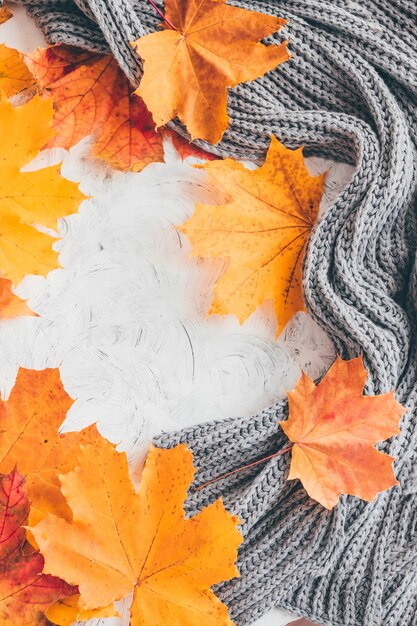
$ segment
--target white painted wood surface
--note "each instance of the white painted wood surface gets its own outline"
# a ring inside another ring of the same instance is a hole
[[[166,163],[150,165],[140,174],[115,173],[91,159],[88,138],[68,153],[62,150],[46,151],[31,165],[31,169],[63,159],[62,175],[78,182],[89,199],[83,202],[78,213],[60,221],[56,247],[62,268],[51,272],[46,278],[27,276],[15,291],[29,301],[31,307],[40,317],[3,321],[0,325],[0,392],[5,399],[11,391],[19,365],[30,368],[59,367],[65,388],[75,401],[64,424],[66,430],[79,429],[96,421],[101,432],[127,452],[133,469],[142,459],[150,438],[160,431],[230,416],[249,416],[283,397],[296,383],[301,365],[313,378],[328,368],[334,357],[332,345],[317,325],[304,313],[297,314],[276,341],[276,323],[271,302],[264,305],[241,327],[234,317],[206,316],[213,296],[213,286],[223,267],[223,262],[191,259],[189,242],[173,228],[192,215],[195,200],[203,200],[207,193],[204,174],[179,159],[170,143],[166,144]],[[0,41],[26,52],[43,43],[41,35],[19,7],[13,7],[15,17],[0,28]],[[351,175],[351,168],[311,159],[311,170],[323,171],[329,167],[324,205],[328,203]],[[255,626],[282,626],[297,618],[277,608],[257,622]],[[125,619],[90,620],[87,626],[128,626],[128,600],[120,604]]]

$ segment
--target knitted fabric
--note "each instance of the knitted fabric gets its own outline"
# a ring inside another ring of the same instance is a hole
[[[379,448],[398,457],[394,469],[401,485],[381,494],[370,504],[346,495],[331,513],[310,499],[298,481],[286,481],[290,459],[286,454],[190,494],[186,510],[192,513],[219,496],[242,519],[245,541],[239,553],[240,578],[220,585],[216,591],[238,626],[249,624],[276,604],[328,626],[415,626],[417,622],[417,424],[417,368],[416,319],[417,287],[415,259],[416,226],[417,60],[417,6],[414,0],[232,0],[240,6],[287,18],[292,59],[253,83],[239,86],[229,94],[230,127],[219,144],[208,149],[223,155],[261,160],[272,132],[289,147],[305,145],[307,152],[357,164],[356,171],[347,187],[324,214],[311,236],[304,263],[304,297],[308,310],[333,339],[339,353],[345,358],[363,354],[369,374],[366,393],[381,393],[397,387],[397,399],[411,409],[402,420],[401,434]],[[133,83],[138,83],[142,66],[128,43],[155,29],[160,19],[146,0],[29,0],[26,6],[51,41],[72,44],[113,54]],[[194,452],[199,484],[287,446],[277,422],[288,414],[285,401],[250,419],[233,419],[203,425],[158,438],[158,445],[171,446],[185,441]],[[284,35],[275,35],[270,41],[280,41]]]

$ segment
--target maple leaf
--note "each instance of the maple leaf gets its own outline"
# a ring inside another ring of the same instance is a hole
[[[26,492],[24,480],[15,469],[8,475],[0,475],[0,506],[0,626],[28,626],[28,624],[45,625],[49,623],[44,615],[45,611],[60,598],[74,594],[76,590],[60,579],[49,575],[42,574],[44,559],[38,552],[33,551],[25,542],[25,531],[22,526],[26,523],[29,509],[29,503]]]
[[[294,313],[304,308],[301,289],[303,252],[317,215],[324,185],[324,176],[311,177],[304,163],[301,149],[291,150],[286,148],[273,136],[264,164],[256,170],[249,170],[242,164],[232,159],[211,162],[199,167],[205,169],[214,192],[223,194],[221,204],[213,206],[197,204],[195,213],[180,229],[191,240],[193,255],[204,257],[218,257],[230,259],[228,267],[215,286],[215,295],[210,314],[236,314],[242,324],[252,312],[267,299],[272,299],[280,328],[284,326]]]
[[[52,269],[58,267],[57,254],[52,248],[52,240],[50,236],[35,229],[32,224],[41,224],[46,227],[56,229],[58,218],[69,214],[77,210],[79,204],[84,197],[75,183],[65,180],[59,173],[60,166],[56,165],[32,172],[20,172],[21,168],[32,160],[43,146],[52,136],[52,103],[35,96],[32,100],[21,106],[13,107],[4,97],[0,97],[0,133],[2,140],[0,151],[0,272],[16,284],[28,273],[45,275]]]
[[[53,126],[56,133],[47,145],[69,148],[88,135],[94,133],[95,137],[93,152],[95,156],[106,161],[115,168],[123,170],[139,171],[151,162],[163,160],[162,136],[157,133],[150,114],[141,98],[132,94],[133,88],[113,57],[63,45],[57,45],[45,49],[39,48],[25,57],[27,65],[37,80],[43,92],[53,96],[55,109]]]
[[[222,0],[165,0],[165,16],[176,30],[163,24],[163,30],[142,37],[132,44],[144,62],[144,73],[136,93],[142,97],[151,113],[158,128],[177,116],[184,122],[192,139],[199,138],[215,143],[220,140],[229,123],[227,111],[227,89],[245,81],[254,80],[289,58],[285,43],[267,46],[257,42],[282,28],[286,22],[282,19],[228,5]]]
[[[9,9],[3,4],[0,8],[0,24],[2,24],[8,21],[13,15]]]
[[[34,78],[28,69],[23,59],[23,55],[17,50],[8,47],[0,43],[0,89],[9,97],[15,95],[24,90],[34,86],[35,82]]]
[[[49,608],[45,614],[49,621],[59,626],[71,626],[76,621],[85,621],[93,619],[112,617],[120,617],[120,615],[115,609],[113,605],[100,609],[85,611],[80,609],[79,604],[80,596],[78,594],[60,599]]]
[[[178,154],[183,161],[188,157],[194,157],[206,161],[219,159],[220,157],[206,151],[195,144],[190,142],[179,134],[168,128],[164,130],[163,135],[170,138]]]
[[[237,576],[238,572],[234,564],[242,538],[236,527],[240,520],[226,512],[220,499],[190,519],[184,519],[183,503],[194,474],[191,453],[184,444],[169,450],[151,448],[143,471],[139,493],[135,491],[129,477],[126,456],[117,452],[111,444],[101,438],[95,446],[86,446],[82,451],[77,468],[61,477],[62,490],[73,513],[73,523],[49,515],[32,530],[45,558],[45,571],[62,573],[65,580],[79,586],[82,606],[85,610],[107,605],[125,596],[134,589],[131,622],[143,626],[164,626],[173,621],[184,626],[232,626],[227,609],[210,589],[212,585]]]
[[[61,492],[58,472],[64,472],[74,468],[77,462],[81,444],[91,443],[98,436],[95,427],[89,427],[79,433],[67,433],[59,435],[58,430],[73,402],[63,388],[58,369],[48,369],[37,371],[20,368],[15,385],[7,401],[0,401],[0,472],[9,473],[18,463],[19,471],[26,477],[31,507],[30,521],[31,525],[42,519],[47,511],[71,520],[71,512]]]
[[[361,357],[347,361],[338,358],[317,386],[304,372],[295,389],[288,394],[289,404],[289,416],[287,421],[280,421],[281,428],[293,443],[289,480],[299,478],[310,496],[330,510],[336,505],[340,494],[349,494],[370,501],[380,492],[397,484],[392,465],[394,458],[375,449],[373,445],[399,433],[399,421],[406,409],[394,399],[394,391],[375,396],[363,396],[363,390],[367,375]]]
[[[10,319],[19,316],[37,316],[28,306],[26,302],[13,293],[12,288],[12,283],[7,279],[0,277],[0,319]]]

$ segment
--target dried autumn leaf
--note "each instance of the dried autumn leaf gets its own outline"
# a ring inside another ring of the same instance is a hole
[[[142,476],[139,492],[135,492],[129,477],[126,456],[117,452],[110,443],[100,440],[96,445],[84,447],[76,470],[61,476],[62,490],[73,513],[73,523],[49,515],[32,530],[45,558],[45,571],[61,573],[67,581],[79,585],[82,607],[87,610],[107,605],[135,590],[131,612],[131,623],[143,626],[164,626],[173,622],[186,626],[232,626],[227,609],[209,588],[215,584],[239,575],[234,564],[242,538],[237,529],[238,519],[226,512],[220,499],[192,518],[184,519],[183,503],[194,474],[191,452],[183,444],[167,451],[151,447]]]
[[[11,280],[0,277],[0,319],[11,319],[20,316],[37,316],[28,306],[26,302],[13,293]]]
[[[192,242],[193,255],[204,257],[217,257],[230,259],[228,267],[215,286],[215,296],[210,314],[236,314],[241,323],[260,305],[267,299],[272,299],[280,328],[284,326],[294,313],[304,308],[301,289],[303,252],[317,215],[324,185],[324,176],[311,177],[305,166],[301,150],[288,150],[273,137],[264,164],[256,170],[249,170],[243,165],[232,159],[211,162],[201,166],[208,174],[208,180],[215,192],[220,193],[227,202],[212,206],[197,204],[195,214],[180,228]]]
[[[194,157],[205,161],[214,160],[220,158],[215,155],[204,150],[193,143],[188,141],[179,134],[168,128],[164,130],[163,135],[170,138],[178,154],[182,160],[186,159],[188,157]]]
[[[2,24],[8,21],[13,15],[9,9],[5,6],[4,5],[0,7],[0,24]]]
[[[164,156],[162,138],[156,131],[150,114],[142,100],[137,96],[132,94],[133,89],[122,71],[113,57],[84,50],[69,46],[57,45],[45,49],[39,48],[25,57],[27,65],[37,80],[43,92],[53,96],[55,109],[53,126],[56,133],[48,145],[69,148],[88,135],[95,133],[94,155],[121,170],[139,171],[151,162],[162,161]]]
[[[340,494],[349,494],[370,501],[380,492],[397,484],[392,465],[394,458],[375,449],[374,445],[400,432],[398,424],[406,409],[395,400],[394,392],[373,396],[363,396],[363,390],[367,375],[361,357],[344,362],[339,356],[317,387],[308,376],[303,373],[295,389],[289,393],[289,420],[279,422],[288,438],[293,442],[289,480],[299,478],[310,496],[330,510],[336,505]]]
[[[21,168],[32,160],[43,146],[52,136],[52,103],[35,96],[32,100],[21,106],[13,107],[4,97],[0,97],[0,135],[2,139],[0,150],[0,273],[16,285],[28,273],[46,275],[49,271],[58,267],[57,254],[52,248],[53,239],[48,235],[35,229],[33,224],[41,224],[46,227],[56,229],[58,218],[68,215],[77,210],[79,204],[84,197],[75,183],[66,180],[60,174],[60,166],[56,165],[32,172],[20,172]]]
[[[26,478],[31,507],[30,521],[31,525],[42,519],[47,511],[71,520],[71,512],[61,492],[58,474],[74,468],[77,462],[81,444],[91,443],[98,436],[95,427],[90,427],[78,433],[57,434],[73,402],[63,388],[58,369],[28,370],[21,368],[18,373],[17,380],[8,400],[0,402],[0,472],[8,473],[18,464],[19,470]]]
[[[0,43],[0,89],[9,97],[13,96],[26,89],[33,87],[36,84],[34,78],[28,69],[23,59],[23,55],[17,50],[8,47]]]
[[[27,520],[29,505],[24,479],[14,469],[10,474],[0,476],[0,559],[1,563],[0,574],[0,626],[26,626],[30,624],[41,626],[49,624],[43,613],[59,599],[74,594],[76,590],[60,579],[42,573],[44,562],[43,557],[25,544],[25,531],[23,527]]]
[[[285,44],[265,46],[260,40],[281,29],[286,20],[224,4],[224,0],[165,0],[165,15],[176,30],[163,24],[163,31],[147,34],[132,44],[144,62],[144,73],[136,93],[143,98],[158,128],[178,116],[186,126],[192,138],[200,138],[215,144],[220,140],[229,123],[227,111],[227,89],[248,80],[254,80],[290,58]]]
[[[85,611],[80,610],[79,603],[80,596],[77,594],[59,600],[50,607],[46,612],[46,616],[49,621],[59,626],[71,626],[76,621],[85,621],[90,619],[94,619],[112,617],[119,617],[120,615],[115,609],[113,605],[100,609]]]

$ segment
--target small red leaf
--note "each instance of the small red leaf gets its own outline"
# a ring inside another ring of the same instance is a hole
[[[25,541],[25,530],[22,526],[26,523],[30,507],[26,490],[25,480],[15,469],[9,475],[0,475],[0,626],[27,626],[31,624],[38,626],[49,623],[43,613],[60,598],[70,596],[77,593],[77,588],[69,585],[60,579],[49,575],[42,574],[44,563],[44,558]]]

